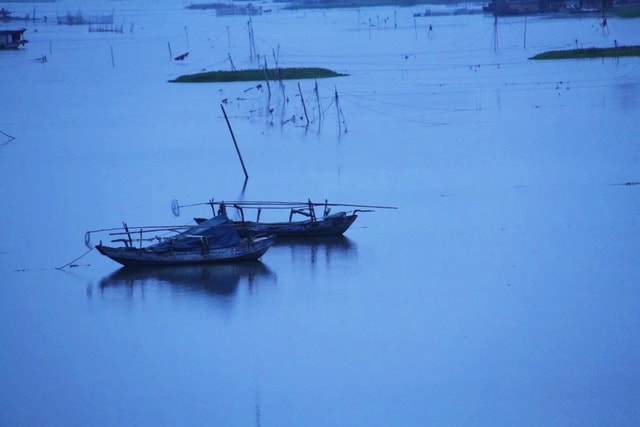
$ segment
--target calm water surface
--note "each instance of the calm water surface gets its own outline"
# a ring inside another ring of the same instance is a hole
[[[640,174],[640,62],[639,58],[538,62],[527,58],[545,50],[640,43],[639,21],[610,18],[604,32],[597,18],[515,17],[498,21],[479,15],[447,15],[413,19],[414,7],[307,11],[274,11],[252,18],[253,43],[246,16],[216,17],[214,11],[186,11],[184,2],[37,3],[36,13],[49,16],[49,23],[25,23],[26,49],[0,55],[0,224],[0,425],[515,425],[639,425],[640,391]],[[87,252],[82,240],[86,230],[131,225],[184,224],[209,212],[205,205],[182,209],[179,219],[169,209],[172,198],[185,205],[214,199],[307,200],[399,206],[399,210],[364,211],[343,238],[277,244],[257,263],[227,266],[199,266],[130,273],[94,251],[76,261],[77,267],[55,270]],[[270,82],[182,85],[166,82],[185,73],[231,68],[230,57],[237,69],[267,65],[328,67],[349,76],[311,81]],[[89,32],[86,26],[57,26],[54,17],[67,11],[94,14],[112,13],[123,33]],[[223,100],[249,174],[247,185],[220,108]],[[17,14],[33,11],[23,3],[7,4]],[[171,61],[171,56],[190,52],[184,61]],[[306,126],[300,91],[311,123]]]

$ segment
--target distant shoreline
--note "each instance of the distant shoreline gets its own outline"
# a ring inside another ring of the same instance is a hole
[[[433,0],[429,1],[419,0],[330,0],[312,3],[299,0],[292,1],[277,1],[273,4],[283,4],[282,9],[287,10],[339,9],[344,9],[374,7],[386,7],[393,6],[405,8],[416,7],[427,7],[431,5],[452,7],[450,14],[470,14],[483,13],[487,15],[493,15],[495,11],[488,8],[487,3],[491,6],[492,0],[485,2],[485,6],[481,7],[476,4],[476,7],[462,6],[457,2],[450,0]],[[598,8],[590,10],[579,10],[571,9],[524,11],[526,10],[506,10],[498,12],[498,16],[535,15],[542,16],[562,15],[564,17],[574,17],[578,18],[587,15],[602,14],[602,10]],[[635,18],[640,17],[640,4],[623,4],[605,9],[608,15],[624,18]],[[189,9],[200,9],[200,10],[229,8],[229,4],[222,2],[205,2],[203,3],[193,3],[185,7]],[[444,13],[437,10],[424,16],[431,15],[435,16],[450,13]]]

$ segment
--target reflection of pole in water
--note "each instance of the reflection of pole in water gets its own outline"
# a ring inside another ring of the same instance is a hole
[[[526,51],[526,42],[527,24],[527,14],[525,13],[524,30],[524,48]]]
[[[16,139],[12,136],[0,130],[0,134],[1,134],[7,137],[9,139],[1,144],[6,144]]]
[[[494,52],[497,52],[498,50],[498,20],[497,15],[498,14],[494,15],[494,29],[493,33],[494,43]]]
[[[298,240],[294,239],[289,240],[285,238],[281,238],[276,244],[284,247],[288,247],[290,251],[291,259],[294,263],[305,263],[308,261],[311,266],[315,268],[323,264],[330,268],[334,260],[343,260],[349,258],[353,259],[357,258],[357,246],[344,235],[338,236],[328,236],[316,239],[314,238]]]
[[[260,402],[259,395],[260,394],[256,393],[255,413],[256,419],[256,427],[260,427],[261,425],[261,417]]]

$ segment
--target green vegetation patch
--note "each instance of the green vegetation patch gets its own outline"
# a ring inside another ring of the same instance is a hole
[[[528,59],[537,60],[560,59],[580,59],[597,58],[612,57],[635,56],[640,56],[640,46],[619,46],[621,47],[601,48],[597,48],[593,47],[581,49],[560,50],[556,51],[549,51],[538,54]]]
[[[346,8],[376,7],[381,6],[394,6],[407,7],[421,5],[425,4],[424,0],[328,0],[317,2],[303,1],[293,1],[282,9],[288,10],[311,9],[323,9]],[[434,3],[437,4],[437,0],[430,3]]]
[[[611,11],[613,15],[624,18],[636,18],[640,17],[640,4],[635,4],[633,5],[620,5],[612,9]]]
[[[192,83],[215,82],[259,81],[270,80],[314,79],[317,78],[324,78],[346,76],[346,74],[342,74],[323,68],[282,68],[278,69],[257,69],[230,71],[217,71],[205,72],[180,76],[169,82]]]

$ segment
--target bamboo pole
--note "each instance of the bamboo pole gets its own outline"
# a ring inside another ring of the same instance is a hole
[[[231,56],[229,52],[228,55],[228,59],[229,59],[232,70],[232,71],[236,71],[236,69]]]
[[[306,119],[307,125],[309,124],[309,120],[306,107],[301,89],[300,84],[298,81],[299,96],[300,95],[301,100],[305,117]]]
[[[319,91],[317,82],[317,78],[315,81],[315,85],[314,90],[316,97],[318,112],[319,129],[320,129],[320,125],[322,121],[322,111],[320,102]]]
[[[226,200],[228,201],[212,201],[182,205],[178,205],[180,208],[207,205],[218,205],[222,204],[229,205],[235,205],[242,206],[246,208],[275,209],[286,209],[298,207],[318,206],[347,207],[354,207],[376,209],[397,209],[399,208],[394,206],[376,205],[354,204],[340,203],[328,203],[326,200],[322,202],[304,201],[248,201],[244,200],[232,201]]]
[[[267,64],[266,57],[265,55],[264,62],[264,69],[265,81],[268,89],[268,93],[269,99],[270,101],[271,96],[271,92],[269,80],[267,72]]]
[[[341,134],[341,125],[340,114],[339,99],[337,89],[337,87],[335,87],[335,102],[337,111],[337,115],[338,123],[339,134]]]
[[[222,104],[220,106],[222,110],[225,120],[227,124],[233,140],[234,145],[244,172],[245,178],[245,180],[248,179],[248,174],[242,157],[237,143],[232,129],[225,110]]]

